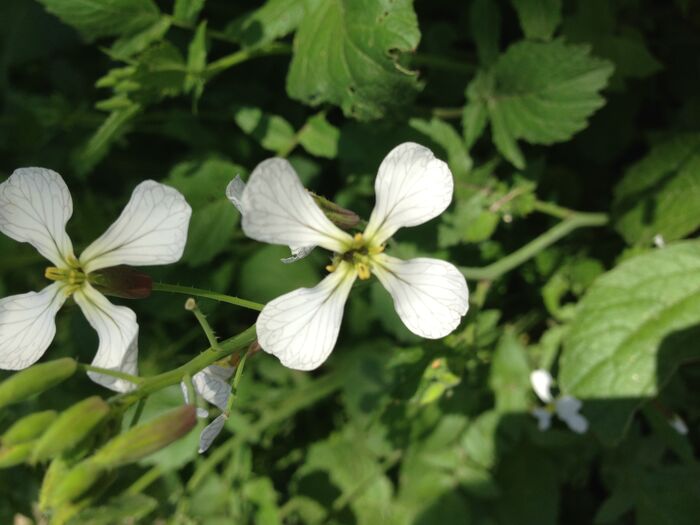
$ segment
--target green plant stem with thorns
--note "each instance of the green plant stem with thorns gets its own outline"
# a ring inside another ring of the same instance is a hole
[[[165,283],[153,283],[152,289],[155,291],[168,292],[204,298],[235,305],[257,311],[261,311],[264,305],[259,303],[220,293],[192,287]]]

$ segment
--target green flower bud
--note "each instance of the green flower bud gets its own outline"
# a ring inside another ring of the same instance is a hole
[[[104,468],[94,462],[92,457],[79,463],[69,470],[65,477],[57,482],[54,490],[49,502],[51,507],[56,508],[76,500],[82,495],[101,477],[105,470]]]
[[[110,407],[104,400],[97,396],[93,396],[77,403],[61,413],[58,417],[37,442],[32,457],[33,462],[43,461],[75,446],[94,430],[99,423],[110,413]]]
[[[153,420],[137,426],[114,438],[104,445],[93,457],[94,462],[107,468],[112,468],[134,462],[163,448],[187,434],[196,425],[196,413],[194,405],[184,405]]]
[[[49,426],[55,420],[57,415],[56,411],[50,410],[31,414],[22,418],[13,424],[0,438],[0,442],[5,446],[9,446],[18,444],[33,440],[39,437]]]
[[[76,361],[70,358],[63,358],[32,366],[17,373],[0,383],[0,408],[22,401],[51,388],[72,376],[78,367]]]
[[[317,204],[328,218],[332,222],[341,229],[348,230],[353,228],[359,224],[360,220],[359,216],[354,212],[344,208],[327,199],[312,192],[309,192]]]
[[[22,463],[30,456],[35,442],[28,442],[6,447],[7,446],[0,447],[0,468],[8,468]]]
[[[39,508],[42,512],[46,512],[49,509],[56,487],[65,477],[70,468],[66,460],[60,456],[51,461],[43,479],[39,494]]]

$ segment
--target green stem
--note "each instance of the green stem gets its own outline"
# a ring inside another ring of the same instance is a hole
[[[102,368],[91,365],[83,364],[79,364],[78,367],[81,370],[85,372],[92,372],[97,373],[108,376],[126,380],[137,385],[141,384],[144,380],[144,378],[136,376],[131,375],[123,372]]]
[[[562,219],[567,219],[580,213],[570,209],[552,203],[536,200],[534,203],[534,210],[543,213]]]
[[[240,50],[225,56],[207,65],[205,75],[210,78],[234,66],[253,58],[264,56],[291,54],[291,46],[283,43],[273,42],[269,44],[255,48],[248,48]]]
[[[411,60],[412,65],[429,67],[445,71],[466,74],[474,73],[476,70],[475,64],[469,62],[434,54],[426,53],[416,53]]]
[[[568,217],[552,228],[514,252],[492,264],[485,267],[459,267],[467,279],[486,280],[494,280],[517,267],[530,259],[540,252],[578,228],[603,226],[608,223],[609,219],[605,213],[593,213],[571,212]]]
[[[138,402],[133,416],[129,425],[129,428],[133,428],[137,424],[141,417],[144,409],[147,398],[141,398]]]
[[[156,465],[147,471],[130,486],[124,491],[128,494],[141,494],[145,489],[162,476],[163,473],[160,466]]]
[[[451,119],[461,119],[464,111],[464,107],[446,108],[440,107],[436,107],[431,110],[432,116],[439,118],[448,120]]]
[[[238,385],[242,376],[242,375],[246,361],[251,351],[247,351],[243,356],[237,366],[233,380],[231,384],[231,393],[227,401],[226,411],[227,417],[231,410],[238,393]]]
[[[219,350],[218,340],[213,330],[207,320],[206,317],[198,306],[196,302],[193,298],[189,298],[185,304],[185,308],[192,311],[206,336],[210,346],[212,349]]]
[[[264,305],[259,303],[207,290],[186,286],[176,285],[165,283],[153,283],[153,290],[166,292],[183,294],[193,296],[201,297],[231,304],[258,311],[262,310]]]

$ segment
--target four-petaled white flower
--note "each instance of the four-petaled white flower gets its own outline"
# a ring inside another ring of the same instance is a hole
[[[555,399],[551,393],[551,387],[553,379],[550,373],[545,370],[539,369],[530,373],[530,381],[534,391],[539,398],[547,406],[534,408],[531,413],[538,421],[538,428],[542,431],[547,430],[551,425],[552,414],[555,412],[559,419],[566,423],[571,430],[577,433],[582,434],[586,432],[588,427],[588,421],[579,412],[582,406],[581,401],[571,396],[567,395],[561,396]]]
[[[180,259],[185,245],[191,209],[177,190],[150,180],[140,183],[134,190],[128,203],[119,217],[104,234],[87,247],[78,258],[74,255],[72,243],[64,228],[72,214],[72,199],[66,184],[57,172],[41,168],[17,169],[0,187],[0,232],[20,242],[28,242],[55,266],[46,269],[45,276],[54,282],[39,292],[31,292],[0,299],[0,369],[20,370],[36,362],[48,348],[55,335],[55,315],[68,297],[72,296],[99,337],[99,346],[92,364],[98,367],[133,374],[137,374],[137,348],[138,326],[134,312],[128,308],[111,304],[91,283],[98,271],[119,265],[135,266],[169,264]],[[90,371],[90,376],[94,381],[114,390],[125,391],[134,387],[130,382]]]
[[[235,370],[235,367],[225,367],[217,365],[210,365],[194,375],[192,381],[195,391],[207,401],[220,409],[222,413],[203,429],[200,435],[198,453],[204,453],[210,447],[223,428],[228,417],[228,401],[231,394],[231,388],[229,381]],[[208,418],[208,411],[197,407],[197,418]],[[186,403],[190,403],[187,387],[183,381],[181,386]]]
[[[456,267],[444,261],[430,258],[417,258],[405,261],[383,254],[386,241],[402,227],[419,225],[441,214],[451,202],[453,193],[453,177],[446,164],[436,158],[429,149],[414,143],[404,143],[393,149],[381,163],[375,183],[376,203],[364,233],[357,233],[354,237],[337,227],[327,218],[304,188],[291,165],[285,159],[275,158],[264,161],[254,170],[241,195],[242,227],[247,236],[260,241],[289,246],[295,254],[317,245],[334,252],[333,263],[326,268],[331,272],[315,287],[297,289],[268,303],[259,315],[256,326],[259,343],[265,351],[274,355],[287,367],[302,370],[315,369],[327,359],[338,337],[345,302],[356,278],[368,279],[373,272],[392,296],[397,313],[409,330],[420,336],[433,339],[444,337],[457,327],[468,308],[468,288],[464,277]]]

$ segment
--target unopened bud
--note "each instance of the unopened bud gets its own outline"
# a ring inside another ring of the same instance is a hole
[[[58,417],[37,442],[32,457],[33,462],[42,461],[53,457],[66,450],[70,449],[79,443],[96,428],[96,426],[110,413],[110,407],[104,400],[97,396],[93,396],[77,403],[61,413]]]
[[[89,274],[90,283],[98,290],[106,295],[129,299],[141,299],[149,297],[151,293],[153,284],[151,276],[125,265],[121,265],[97,270]]]
[[[57,485],[64,479],[70,468],[65,458],[57,457],[51,461],[42,481],[42,484],[39,493],[39,508],[42,512],[46,512],[50,508],[52,497]]]
[[[79,463],[69,470],[63,479],[58,481],[48,503],[52,507],[59,507],[76,500],[88,490],[101,476],[104,472],[104,468],[94,462],[92,457]]]
[[[35,442],[28,442],[10,446],[4,446],[0,447],[0,468],[7,468],[15,466],[22,463],[28,459],[32,451]]]
[[[321,196],[311,193],[311,195],[317,204],[328,218],[330,220],[340,228],[346,230],[352,229],[359,224],[360,220],[359,216],[353,211],[346,209],[327,199]]]
[[[98,464],[106,468],[112,468],[137,461],[165,447],[188,433],[196,425],[196,411],[194,405],[184,405],[155,419],[137,426],[114,438],[107,443],[94,455],[93,460]]]
[[[5,446],[15,445],[33,440],[39,437],[57,417],[57,411],[49,410],[31,414],[22,418],[13,424],[0,438],[0,443]]]
[[[195,310],[197,308],[197,304],[195,299],[190,297],[186,301],[184,307],[186,310],[191,311]]]
[[[55,386],[73,375],[77,368],[77,362],[70,358],[63,358],[32,366],[17,373],[0,383],[0,408],[25,400]]]

